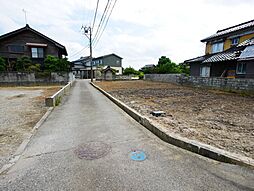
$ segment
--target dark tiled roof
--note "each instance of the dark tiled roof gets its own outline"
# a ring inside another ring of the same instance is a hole
[[[68,55],[66,50],[65,46],[64,46],[50,38],[37,31],[33,29],[27,24],[25,27],[21,28],[11,32],[5,34],[1,36],[0,35],[0,40],[10,37],[24,31],[28,30],[38,35],[54,44],[59,48],[63,50],[63,54],[67,56]]]
[[[241,53],[241,51],[239,50],[228,50],[230,51],[226,51],[218,53],[214,55],[203,61],[203,63],[209,63],[216,62],[227,61],[234,60],[238,59]]]
[[[187,60],[184,61],[184,63],[191,63],[198,62],[202,62],[211,56],[212,55],[205,55],[201,56]]]
[[[215,38],[223,36],[231,33],[245,29],[252,27],[254,27],[254,20],[253,20],[237,25],[221,30],[217,31],[217,33],[210,36],[201,40],[201,42],[205,42],[209,40],[215,39]]]
[[[246,40],[239,44],[237,47],[248,46],[254,45],[254,38],[252,38],[247,40]]]
[[[111,54],[110,54],[102,56],[95,58],[95,60],[100,59],[107,57],[113,56],[117,57],[121,59],[123,59],[123,58],[113,53]]]
[[[90,56],[85,56],[87,57],[82,57],[79,59],[71,62],[74,63],[85,63],[85,62],[90,60]]]

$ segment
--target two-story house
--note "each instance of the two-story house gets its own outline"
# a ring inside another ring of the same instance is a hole
[[[65,47],[57,42],[44,35],[37,31],[33,29],[28,25],[24,27],[6,34],[0,36],[0,57],[3,57],[8,62],[16,61],[19,57],[26,56],[31,58],[32,62],[37,63],[43,64],[45,59],[47,55],[51,55],[60,58],[64,55],[67,56],[67,52]]]
[[[111,54],[98,57],[92,59],[93,67],[93,76],[96,76],[96,71],[100,69],[106,69],[109,65],[110,67],[110,68],[116,71],[116,75],[122,75],[123,71],[122,66],[122,58],[119,56],[113,53]],[[73,61],[72,62],[72,70],[75,75],[79,78],[90,79],[91,75],[91,70],[90,57],[88,56],[86,57],[81,57],[80,59]]]
[[[119,56],[113,53],[113,54],[106,55],[98,57],[93,59],[93,63],[98,67],[104,67],[104,70],[108,66],[116,71],[116,75],[121,75],[123,74],[122,65],[122,59],[124,59]]]
[[[214,34],[208,37],[201,40],[201,42],[206,43],[205,55],[184,61],[189,64],[190,64],[191,76],[212,77],[218,77],[241,78],[254,78],[254,20],[252,20],[247,22],[224,29],[218,31]]]

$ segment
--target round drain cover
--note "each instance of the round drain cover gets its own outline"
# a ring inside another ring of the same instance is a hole
[[[92,160],[101,158],[105,156],[110,152],[111,148],[110,146],[102,142],[90,142],[83,144],[79,146],[78,147],[75,151],[74,151],[77,156],[81,159]]]
[[[134,150],[136,151],[131,152],[130,157],[132,160],[137,161],[144,161],[146,159],[146,155],[143,151],[139,150]]]

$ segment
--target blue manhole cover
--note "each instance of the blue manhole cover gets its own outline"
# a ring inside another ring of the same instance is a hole
[[[143,151],[139,150],[134,150],[136,151],[131,152],[130,157],[132,160],[137,161],[144,161],[146,159],[146,155]]]

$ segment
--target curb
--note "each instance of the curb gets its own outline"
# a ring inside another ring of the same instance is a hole
[[[60,102],[65,93],[70,90],[73,85],[75,82],[75,80],[71,82],[67,82],[69,83],[66,85],[53,95],[53,96],[45,98],[45,102],[46,106],[50,107],[54,107],[58,105]]]
[[[254,168],[254,159],[243,156],[223,150],[203,143],[197,141],[182,137],[176,134],[170,132],[166,130],[162,127],[160,125],[156,124],[149,119],[143,116],[136,111],[117,99],[110,95],[110,94],[103,90],[99,87],[92,83],[90,83],[90,84],[102,93],[114,103],[123,110],[129,115],[133,118],[139,123],[145,127],[161,139],[166,142],[181,148],[195,153],[215,160],[222,162]]]
[[[19,159],[29,143],[31,139],[35,134],[39,127],[45,122],[48,117],[52,112],[54,109],[54,107],[49,107],[51,108],[48,108],[46,113],[43,116],[36,124],[28,135],[23,141],[18,148],[11,159],[10,159],[8,163],[3,166],[0,170],[0,175],[1,175],[9,170],[12,166],[16,164],[16,163]]]

